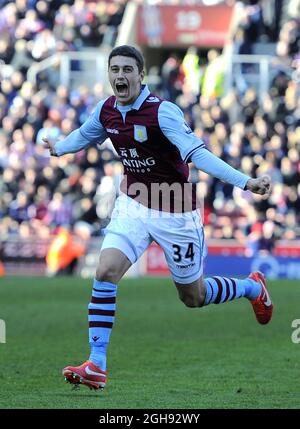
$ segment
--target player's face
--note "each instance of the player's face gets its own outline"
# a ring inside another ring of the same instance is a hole
[[[111,58],[108,72],[109,76],[109,80],[115,95],[117,99],[118,104],[125,105],[132,104],[140,94],[141,85],[144,77],[144,72],[139,72],[137,64],[135,59],[130,57],[120,56],[115,56]]]

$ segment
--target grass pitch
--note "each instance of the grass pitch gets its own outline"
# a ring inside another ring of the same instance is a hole
[[[77,278],[8,278],[0,279],[0,318],[6,322],[6,344],[0,344],[0,408],[95,408],[100,409],[119,408],[162,408],[300,408],[299,370],[300,366],[300,345],[292,342],[292,320],[300,319],[299,282],[285,281],[268,282],[275,305],[273,320],[268,326],[262,326],[257,323],[249,303],[244,299],[220,305],[214,305],[201,309],[187,309],[179,300],[171,280],[151,279],[123,280],[118,288],[117,315],[109,349],[108,360],[109,377],[107,387],[101,392],[94,392],[82,386],[79,391],[72,391],[71,386],[64,381],[60,371],[64,366],[81,364],[88,357],[87,332],[87,306],[90,297],[91,281]]]

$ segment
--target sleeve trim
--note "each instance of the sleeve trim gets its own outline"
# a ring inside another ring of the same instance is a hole
[[[184,160],[185,163],[189,162],[192,155],[197,149],[202,148],[206,148],[205,144],[203,142],[202,144],[193,149],[188,153],[184,159]]]

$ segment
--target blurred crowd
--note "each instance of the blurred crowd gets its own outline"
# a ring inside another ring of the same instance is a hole
[[[113,176],[118,169],[111,164],[104,164],[115,157],[111,150],[99,152],[95,147],[84,153],[60,159],[51,159],[42,145],[42,137],[59,138],[65,136],[83,123],[96,104],[104,96],[102,84],[96,84],[92,91],[83,86],[72,91],[61,85],[57,86],[57,79],[42,79],[35,85],[27,80],[27,72],[30,66],[46,58],[56,52],[80,50],[85,47],[99,46],[109,41],[113,46],[127,1],[51,0],[18,0],[14,1],[0,0],[0,63],[13,66],[1,74],[0,105],[0,234],[2,240],[10,234],[17,234],[24,238],[36,234],[46,238],[60,225],[75,225],[83,237],[87,238],[93,233],[100,230],[101,223],[98,219],[96,211],[95,197],[98,185],[103,177]]]
[[[35,85],[25,79],[29,65],[45,58],[55,51],[77,50],[85,46],[100,46],[109,26],[115,35],[127,1],[94,1],[22,0],[10,1],[0,0],[0,61],[13,66],[12,72],[1,79],[0,102],[0,235],[3,241],[10,233],[25,238],[35,234],[47,238],[60,227],[68,225],[83,238],[100,235],[102,227],[107,224],[107,217],[114,197],[113,190],[118,186],[122,173],[122,166],[108,141],[100,148],[90,146],[88,150],[58,158],[50,158],[42,143],[43,135],[55,139],[64,137],[84,122],[99,100],[106,95],[100,82],[91,89],[81,86],[72,90],[45,80]],[[246,245],[250,255],[258,250],[272,251],[277,238],[292,240],[300,237],[300,107],[299,20],[288,16],[278,33],[276,54],[278,63],[284,62],[285,68],[279,67],[262,102],[254,88],[246,87],[241,91],[234,87],[226,96],[220,88],[214,91],[208,90],[210,80],[195,67],[194,72],[188,55],[181,60],[173,54],[166,60],[159,71],[162,81],[155,89],[162,95],[179,104],[184,112],[187,121],[212,152],[243,172],[254,177],[265,173],[271,176],[274,184],[271,196],[266,199],[233,188],[191,167],[190,180],[198,183],[198,191],[205,201],[204,215],[207,238],[233,238]],[[211,50],[208,54],[207,72],[212,64],[218,64],[218,52]],[[244,19],[243,34],[247,33]]]
[[[191,6],[195,5],[214,6],[212,5],[224,4],[232,6],[236,1],[237,0],[134,0],[135,2],[139,4],[158,5],[162,4],[167,5],[191,5]]]
[[[13,1],[7,0],[0,0],[0,32],[1,36],[0,57],[5,63],[11,63],[15,68],[25,70],[33,60],[39,61],[58,51],[81,49],[85,46],[99,46],[106,34],[112,31],[116,32],[121,21],[126,0],[109,1],[105,0],[99,1],[79,0],[17,0]],[[23,66],[19,58],[23,59]]]

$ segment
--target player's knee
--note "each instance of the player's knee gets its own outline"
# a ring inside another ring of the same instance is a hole
[[[192,308],[202,307],[204,303],[204,298],[202,294],[192,295],[194,294],[185,294],[180,296],[181,301],[187,306],[187,307]]]
[[[179,295],[181,300],[187,307],[192,308],[201,307],[204,305],[205,295],[205,291],[201,286],[201,288],[194,292],[181,292]]]
[[[96,273],[95,277],[97,281],[104,281],[114,283],[116,282],[119,276],[119,274],[117,268],[113,266],[115,265],[102,263],[103,264],[98,265],[97,270],[96,268]]]

